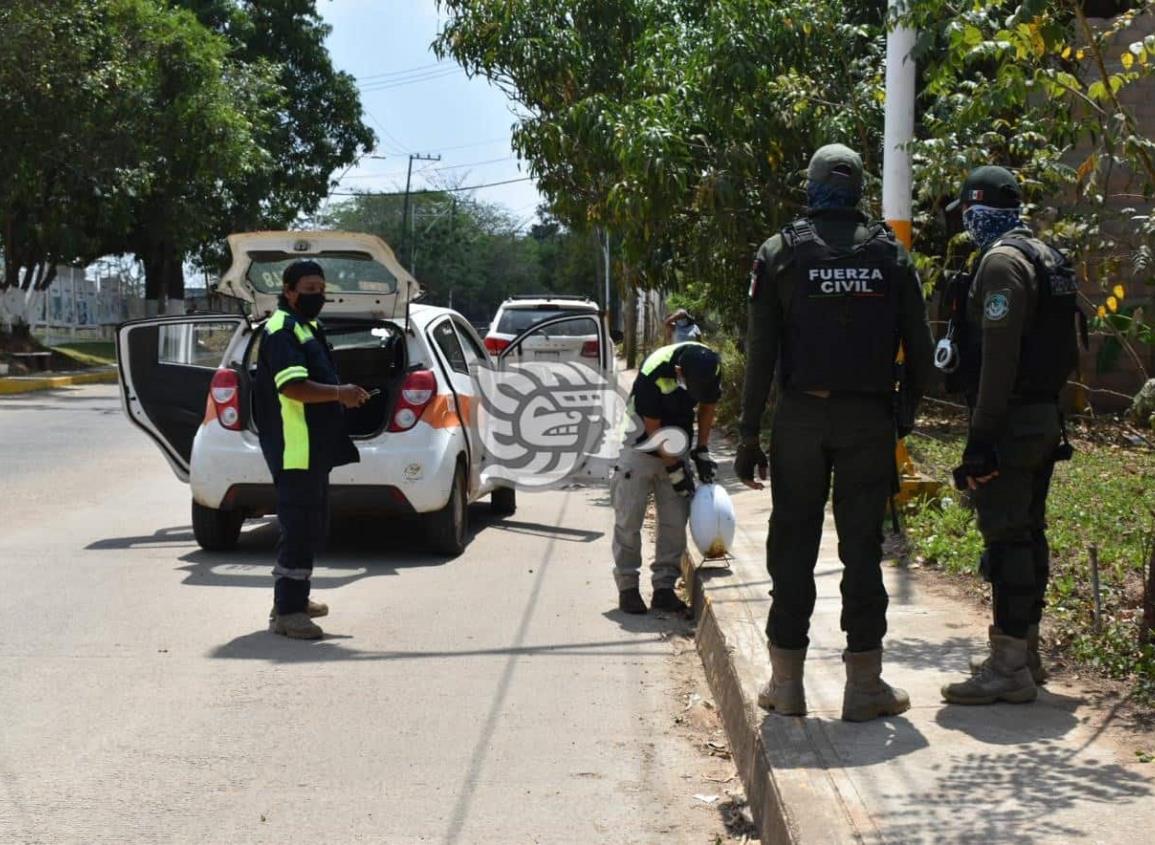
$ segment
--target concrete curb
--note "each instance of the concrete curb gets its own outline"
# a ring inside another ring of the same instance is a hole
[[[751,718],[757,704],[747,700],[735,661],[735,647],[729,645],[711,598],[707,595],[702,567],[688,551],[683,559],[683,578],[691,593],[691,602],[696,622],[695,643],[730,743],[730,749],[763,843],[797,843],[801,840],[776,783],[760,728]]]
[[[51,390],[80,385],[116,383],[118,378],[116,368],[111,367],[98,370],[66,375],[52,376],[12,376],[0,377],[0,395],[11,395],[37,391]]]

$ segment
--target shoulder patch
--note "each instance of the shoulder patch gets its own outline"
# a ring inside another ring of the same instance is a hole
[[[984,301],[984,315],[986,319],[993,322],[997,322],[1002,320],[1010,313],[1010,303],[1009,292],[1005,291],[999,291],[988,294]]]

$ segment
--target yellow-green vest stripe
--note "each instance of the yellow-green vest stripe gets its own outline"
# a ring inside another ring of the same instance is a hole
[[[288,381],[301,378],[308,379],[308,371],[306,367],[297,365],[285,368],[274,376],[274,381],[275,385],[278,390]]]
[[[660,366],[670,362],[676,351],[684,346],[695,345],[705,347],[705,345],[694,341],[688,341],[669,345],[658,349],[646,358],[642,365],[640,372],[644,375],[649,375]],[[655,378],[655,383],[662,394],[671,394],[679,387],[676,378],[669,377]]]
[[[305,404],[279,394],[284,444],[282,470],[309,470],[309,432],[305,414]]]

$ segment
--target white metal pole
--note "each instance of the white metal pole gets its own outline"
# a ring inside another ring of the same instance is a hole
[[[900,26],[889,30],[887,40],[882,212],[884,217],[905,245],[910,248],[912,240],[912,166],[908,146],[914,135],[916,65],[911,55],[916,39],[916,31],[908,27]],[[907,11],[907,0],[889,0],[888,9],[890,16]]]

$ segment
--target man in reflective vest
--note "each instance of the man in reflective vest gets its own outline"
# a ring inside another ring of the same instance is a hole
[[[628,409],[637,426],[622,450],[611,488],[615,519],[613,543],[614,574],[619,594],[619,609],[630,614],[647,614],[647,607],[639,591],[639,575],[642,561],[641,534],[648,501],[653,494],[657,517],[657,550],[651,569],[653,587],[652,608],[660,611],[681,612],[687,608],[674,591],[680,574],[694,484],[691,461],[702,483],[713,483],[717,465],[710,456],[708,444],[721,391],[719,355],[696,341],[663,346],[645,359],[632,388]],[[696,445],[692,448],[697,418]]]
[[[951,364],[949,345],[938,361],[950,374],[947,388],[962,392],[971,411],[968,436],[961,463],[955,472],[955,486],[971,491],[984,544],[981,571],[992,587],[993,624],[989,630],[990,656],[973,666],[973,677],[943,687],[943,698],[950,703],[971,705],[1033,701],[1046,675],[1038,653],[1039,627],[1050,570],[1045,517],[1046,501],[1056,460],[1069,460],[1072,451],[1063,433],[1058,396],[1078,361],[1078,284],[1073,268],[1061,252],[1036,239],[1020,219],[1021,191],[1013,174],[1002,167],[982,166],[971,172],[949,211],[961,207],[964,227],[981,252],[973,279],[959,278],[947,343],[954,341],[957,363]]]
[[[909,256],[886,225],[872,222],[857,208],[862,193],[863,169],[859,155],[843,145],[829,145],[815,152],[808,169],[808,214],[769,239],[758,251],[751,277],[745,387],[735,472],[746,485],[760,490],[769,465],[773,502],[767,546],[767,566],[774,585],[767,629],[773,677],[759,695],[760,706],[784,715],[804,715],[803,669],[816,593],[814,574],[833,475],[833,509],[843,567],[841,625],[846,634],[843,720],[860,721],[901,713],[910,707],[909,696],[880,679],[888,600],[880,567],[883,515],[896,481],[895,361],[900,341],[905,351],[909,395],[920,396],[933,380],[932,344],[921,285]],[[769,460],[760,447],[761,421],[777,366],[782,393],[774,418]]]
[[[274,575],[274,606],[270,616],[270,628],[277,634],[299,639],[319,639],[324,632],[312,619],[328,614],[328,606],[310,599],[310,582],[315,554],[327,534],[329,472],[334,467],[359,461],[359,455],[344,426],[343,407],[360,407],[368,398],[368,393],[357,385],[341,384],[322,326],[317,318],[325,302],[326,285],[322,266],[313,261],[303,260],[290,264],[283,272],[283,290],[278,310],[266,322],[260,342],[256,383],[256,408],[261,447],[275,483],[281,535]]]

